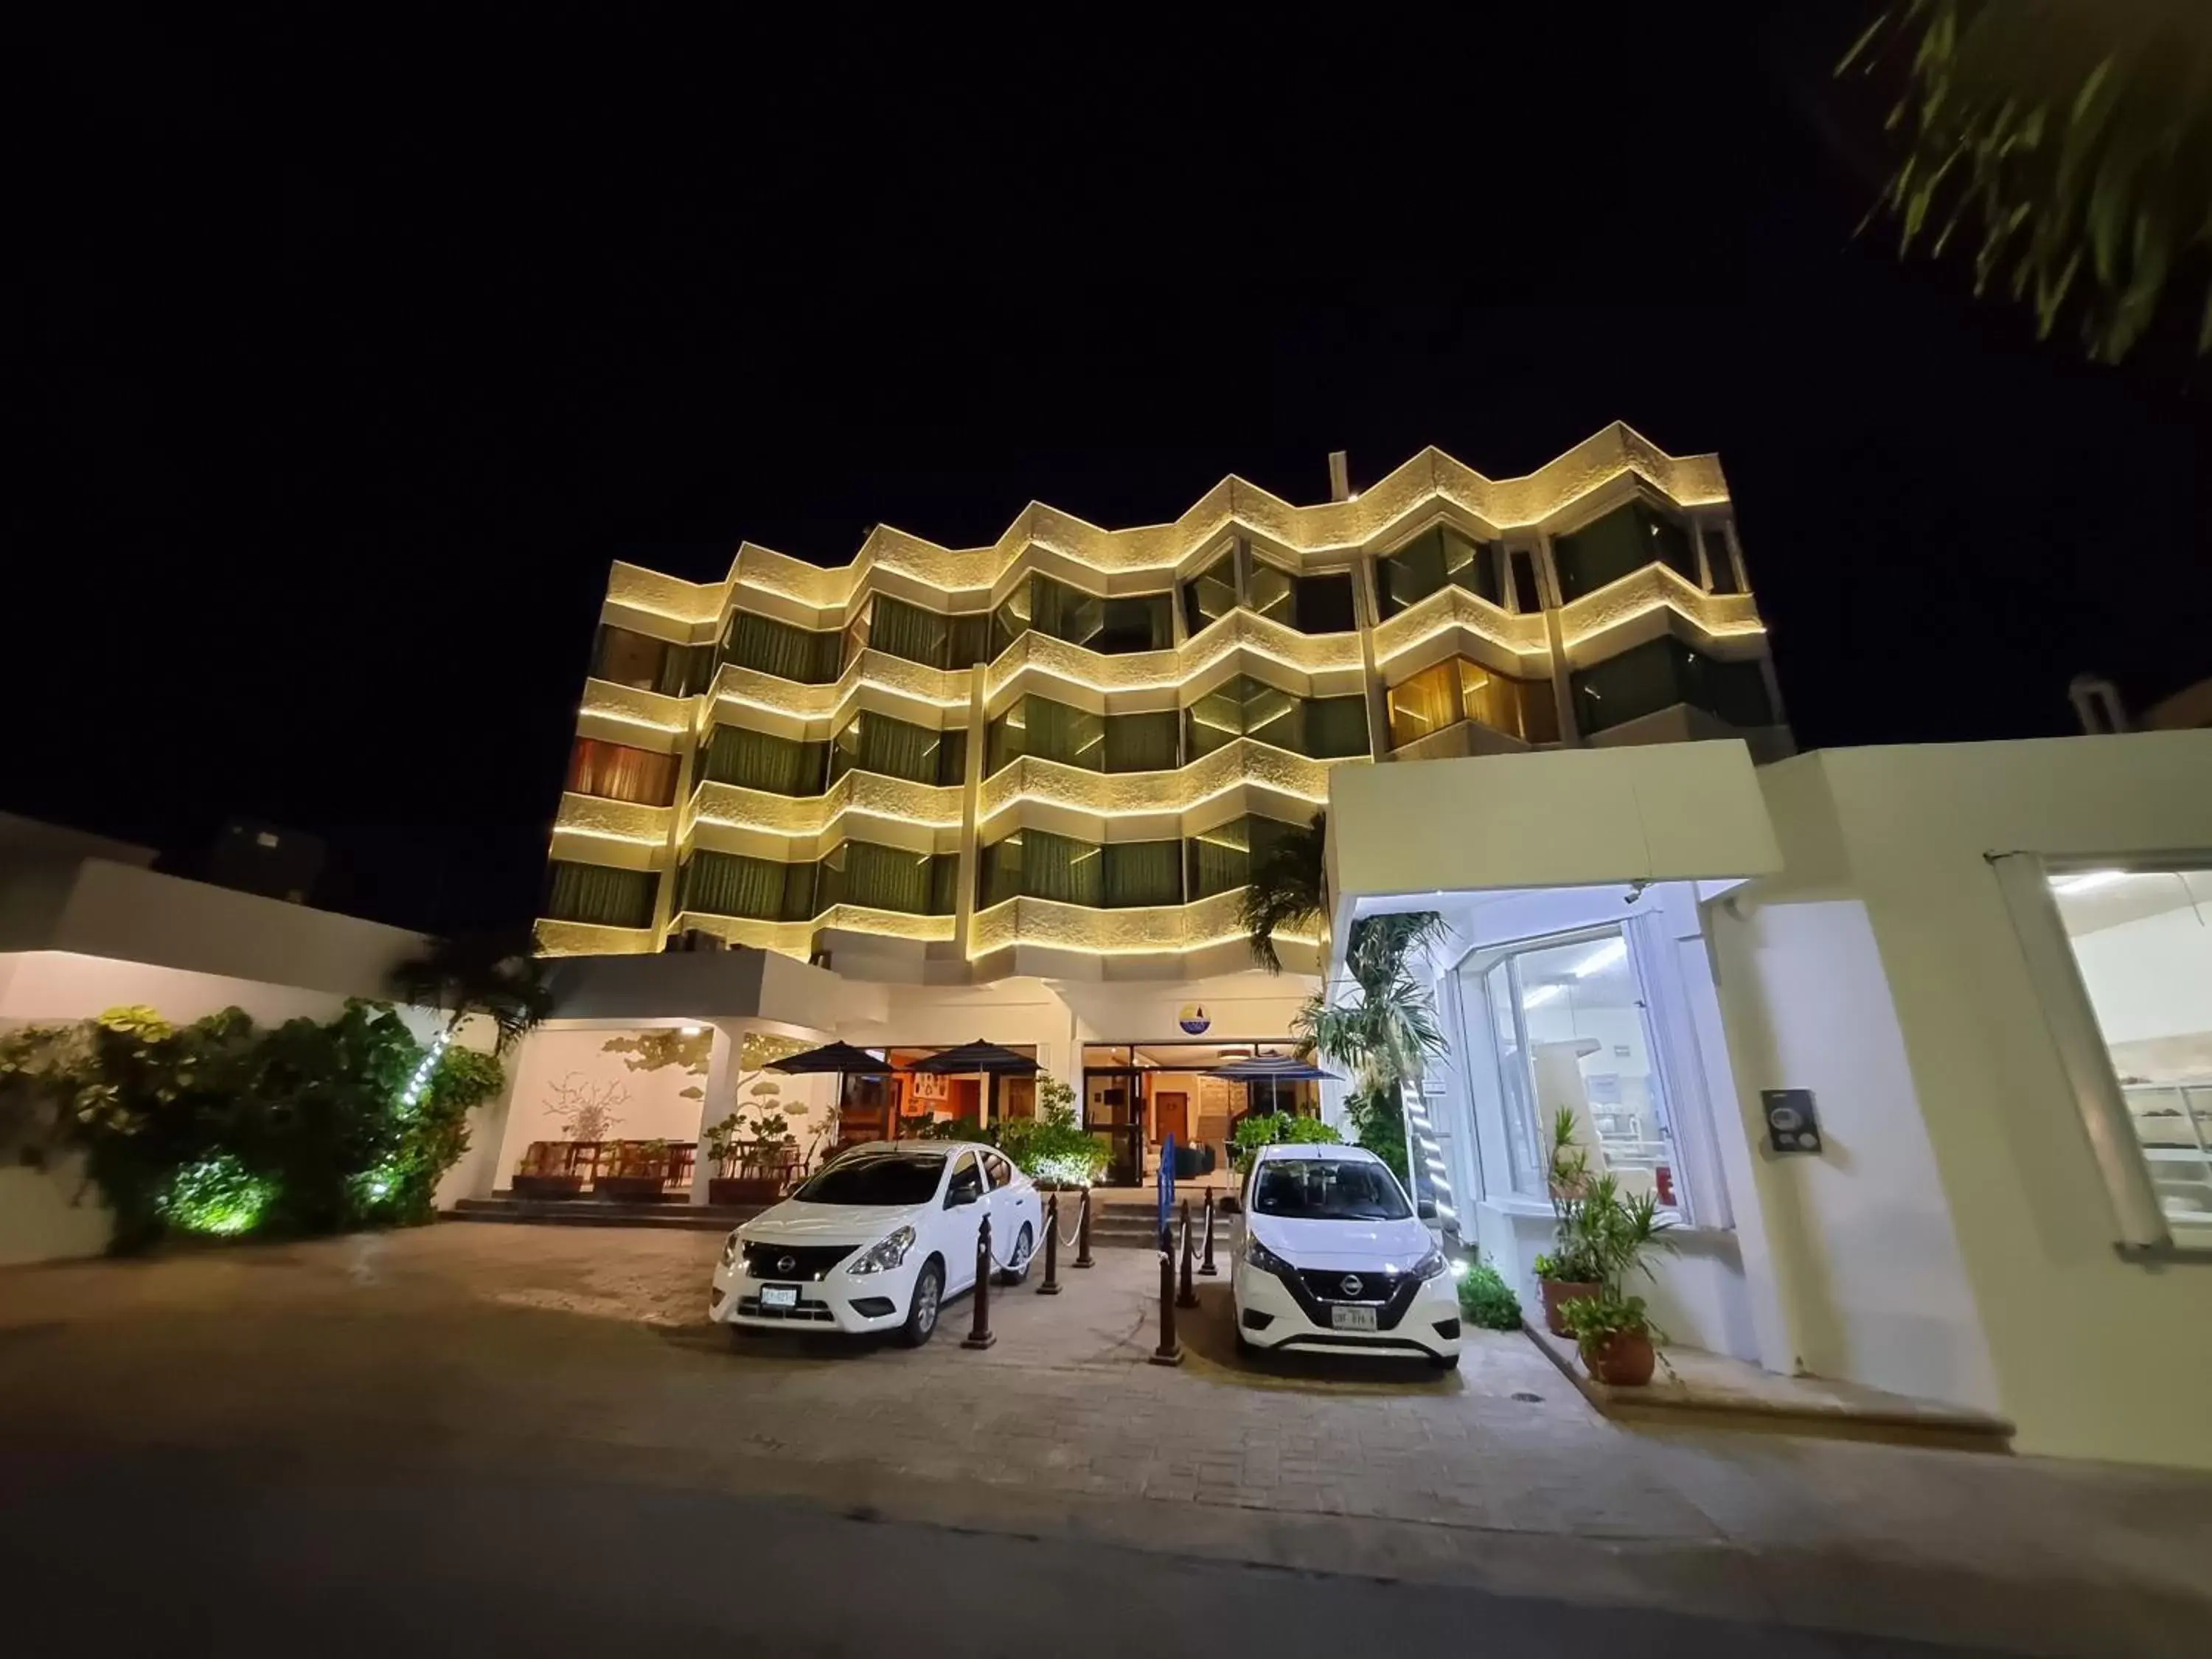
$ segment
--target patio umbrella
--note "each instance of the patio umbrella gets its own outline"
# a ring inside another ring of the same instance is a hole
[[[1266,1083],[1269,1087],[1270,1110],[1280,1109],[1277,1090],[1282,1082],[1308,1080],[1340,1080],[1337,1076],[1302,1058],[1291,1055],[1261,1054],[1212,1067],[1201,1074],[1249,1084]]]
[[[979,1040],[966,1045],[936,1054],[916,1062],[912,1069],[917,1072],[942,1074],[981,1073],[986,1079],[987,1109],[995,1121],[998,1108],[998,1079],[1002,1076],[1036,1076],[1040,1068],[1036,1060],[1000,1045]]]
[[[838,1077],[837,1098],[841,1110],[844,1100],[846,1076],[886,1076],[896,1069],[877,1056],[842,1041],[836,1041],[770,1062],[768,1069],[787,1075],[836,1073]],[[887,1113],[889,1132],[896,1139],[897,1125],[895,1112]]]

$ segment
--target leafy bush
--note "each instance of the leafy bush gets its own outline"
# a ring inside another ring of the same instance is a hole
[[[1102,1176],[1109,1161],[1107,1149],[1079,1122],[1074,1111],[1073,1090],[1055,1079],[1042,1078],[1038,1087],[1038,1115],[1036,1118],[1008,1120],[1000,1129],[997,1144],[1032,1179],[1070,1187],[1092,1184]]]
[[[1249,1169],[1254,1153],[1261,1146],[1274,1144],[1340,1144],[1343,1137],[1334,1127],[1317,1119],[1285,1111],[1271,1113],[1251,1112],[1238,1123],[1233,1136],[1234,1166],[1240,1174]]]
[[[1522,1311],[1516,1295],[1494,1267],[1485,1262],[1475,1261],[1458,1285],[1458,1297],[1467,1321],[1480,1328],[1499,1331],[1519,1331],[1522,1323]]]
[[[143,1249],[170,1229],[235,1237],[250,1234],[296,1236],[429,1219],[436,1182],[467,1147],[466,1113],[501,1088],[504,1076],[496,1058],[450,1047],[426,1050],[391,1007],[353,1000],[331,1021],[296,1019],[265,1030],[235,1007],[179,1028],[145,1007],[118,1008],[72,1026],[24,1028],[0,1038],[0,1131],[30,1162],[75,1152],[113,1213],[113,1249]]]

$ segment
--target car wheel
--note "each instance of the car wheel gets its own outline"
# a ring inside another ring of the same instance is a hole
[[[999,1282],[1003,1285],[1014,1285],[1023,1283],[1028,1278],[1034,1252],[1034,1235],[1030,1224],[1024,1220],[1016,1240],[1013,1255],[1009,1266],[999,1274]]]
[[[916,1279],[906,1322],[898,1334],[901,1344],[915,1349],[928,1342],[937,1326],[941,1310],[944,1279],[942,1266],[933,1258],[925,1264]]]

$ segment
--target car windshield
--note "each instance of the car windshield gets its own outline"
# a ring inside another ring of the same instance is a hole
[[[1403,1192],[1385,1165],[1366,1159],[1276,1158],[1262,1162],[1253,1203],[1256,1213],[1291,1219],[1321,1220],[1397,1220],[1413,1214]]]
[[[884,1153],[859,1155],[837,1161],[812,1176],[791,1195],[796,1201],[850,1206],[901,1206],[921,1204],[933,1197],[945,1163],[942,1153]]]

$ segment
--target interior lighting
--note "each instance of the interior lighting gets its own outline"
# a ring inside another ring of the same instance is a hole
[[[2094,890],[2125,879],[2130,872],[2118,870],[2100,870],[2054,878],[2051,882],[2051,890],[2059,894],[2071,896]]]
[[[1541,1006],[1554,1000],[1563,993],[1565,988],[1557,984],[1545,984],[1525,994],[1522,1001],[1524,1010]]]
[[[688,1037],[695,1037],[702,1034],[703,1028],[700,1024],[688,1024],[680,1027],[680,1035]]]
[[[1588,977],[1620,962],[1626,957],[1627,947],[1624,939],[1615,938],[1607,941],[1572,968],[1571,972],[1577,979]]]

